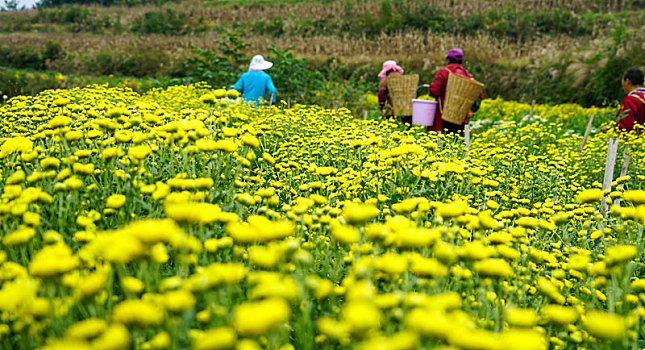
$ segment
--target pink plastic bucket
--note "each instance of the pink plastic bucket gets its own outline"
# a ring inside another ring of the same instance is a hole
[[[433,125],[435,117],[437,106],[437,102],[435,101],[426,100],[412,99],[412,124],[417,125]]]

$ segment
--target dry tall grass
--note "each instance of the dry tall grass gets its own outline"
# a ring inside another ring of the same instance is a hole
[[[254,36],[242,38],[251,46],[246,50],[249,54],[257,52],[267,54],[269,48],[273,45],[280,49],[291,47],[296,55],[316,60],[334,57],[350,62],[372,62],[390,58],[406,61],[422,61],[425,69],[442,60],[444,54],[452,47],[462,47],[469,58],[484,62],[493,63],[501,60],[511,62],[536,64],[544,60],[549,60],[563,52],[567,52],[578,47],[588,47],[594,43],[587,40],[565,36],[551,37],[547,38],[537,37],[529,44],[520,44],[484,34],[454,36],[418,31],[407,31],[388,35],[382,35],[374,39],[327,36],[317,36],[309,37],[295,36],[285,37],[278,40],[269,36]],[[90,56],[102,51],[111,50],[117,52],[127,51],[135,49],[166,52],[170,57],[181,58],[192,53],[191,45],[206,49],[217,49],[218,33],[207,33],[185,36],[146,35],[126,34],[114,36],[86,33],[1,33],[0,44],[15,46],[38,46],[47,41],[60,41],[64,51],[82,56]]]
[[[333,0],[325,3],[314,1],[304,1],[295,4],[281,5],[277,0],[275,5],[263,4],[216,6],[203,5],[209,1],[199,0],[185,0],[176,4],[172,3],[164,6],[178,11],[187,13],[194,17],[203,16],[206,20],[217,21],[245,21],[280,17],[311,18],[320,20],[368,14],[374,16],[378,15],[381,8],[382,0]],[[529,11],[541,9],[559,8],[576,12],[585,11],[621,11],[627,8],[629,1],[619,0],[592,1],[588,0],[498,0],[494,1],[484,0],[459,1],[451,0],[430,0],[424,1],[455,16],[467,16],[474,11],[486,11],[511,6],[520,11]],[[158,9],[158,6],[147,5],[133,8],[120,8],[126,17],[139,16],[148,11]],[[403,1],[413,12],[419,8],[420,1]],[[103,8],[102,15],[115,11],[111,8]]]
[[[382,0],[333,0],[326,3],[311,1],[305,1],[298,3],[285,5],[276,0],[276,4],[255,4],[216,6],[208,5],[209,1],[205,0],[185,0],[178,3],[169,3],[159,6],[151,4],[131,7],[118,6],[106,7],[89,5],[91,9],[101,16],[109,16],[125,25],[148,12],[168,9],[189,15],[193,19],[201,18],[207,22],[215,23],[224,21],[229,22],[268,20],[277,17],[285,19],[294,18],[298,19],[309,18],[316,20],[327,20],[368,15],[373,17],[378,15],[381,8]],[[620,0],[591,1],[587,0],[475,0],[466,1],[444,0],[427,0],[430,4],[454,16],[461,17],[470,15],[474,11],[485,12],[495,9],[511,6],[520,11],[529,11],[539,9],[559,8],[576,12],[587,11],[621,11],[626,9],[628,5],[644,7],[645,3],[641,0],[632,1]],[[4,16],[20,16],[31,17],[36,15],[37,10],[30,10],[17,13],[0,13],[0,19]],[[420,1],[405,1],[405,6],[409,7],[411,11],[417,11],[420,5]]]

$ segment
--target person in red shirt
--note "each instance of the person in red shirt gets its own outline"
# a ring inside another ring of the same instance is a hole
[[[448,79],[450,73],[472,78],[472,75],[462,66],[464,57],[463,51],[459,48],[452,48],[445,57],[447,61],[447,66],[438,70],[429,88],[429,95],[436,98],[440,96],[440,108],[437,109],[433,125],[426,128],[427,131],[440,131],[445,130],[450,133],[459,133],[463,136],[464,126],[473,115],[479,108],[482,98],[482,94],[473,105],[466,118],[462,124],[455,124],[442,120],[442,115],[441,111],[444,107],[444,104]]]
[[[645,128],[645,88],[643,88],[644,76],[643,71],[637,67],[631,67],[624,74],[622,82],[623,91],[628,95],[621,101],[621,107],[616,116],[617,119],[619,119],[617,128],[624,131],[632,131],[637,123],[638,124]]]

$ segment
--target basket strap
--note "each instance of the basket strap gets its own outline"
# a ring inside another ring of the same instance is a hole
[[[642,103],[645,104],[645,100],[637,95],[633,94],[635,95],[629,95],[633,97],[634,97]]]
[[[443,119],[443,111],[441,97],[439,96],[438,95],[437,100],[442,117]],[[448,70],[449,74],[457,74],[451,70],[451,69],[446,66],[445,69]]]
[[[467,76],[470,75],[471,75],[462,65],[462,70],[467,74],[463,76],[467,78],[473,79],[472,76],[470,77]],[[454,74],[458,74],[457,73],[453,71],[449,68],[446,65],[445,69],[447,69],[450,73]]]
[[[439,96],[437,99],[439,107],[442,117],[442,119],[444,114],[443,111],[441,97]],[[451,69],[446,66],[445,69],[448,70],[449,74],[457,74],[451,70]]]
[[[635,92],[644,92],[643,89],[637,89],[628,95],[634,97],[642,103],[645,104],[645,100],[639,96],[634,93]]]

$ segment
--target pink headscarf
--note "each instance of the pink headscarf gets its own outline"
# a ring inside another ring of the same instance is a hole
[[[403,74],[404,70],[399,66],[397,65],[395,61],[391,60],[390,60],[383,62],[383,67],[381,71],[378,75],[378,77],[382,79],[386,77],[386,73],[391,70],[393,70],[402,74]]]

